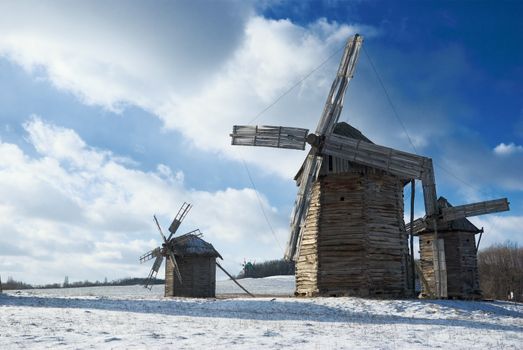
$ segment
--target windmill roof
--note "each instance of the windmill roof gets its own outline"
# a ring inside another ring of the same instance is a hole
[[[482,230],[477,227],[471,222],[466,218],[461,218],[459,219],[453,220],[446,223],[445,231],[456,231],[476,233],[482,232]],[[438,205],[440,208],[453,207],[446,198],[441,196],[438,200]],[[426,229],[420,232],[422,233],[427,232],[431,232],[431,229]]]
[[[371,143],[374,143],[364,135],[357,129],[345,122],[338,122],[335,126],[333,132],[338,135],[344,136]],[[306,159],[296,174],[293,180],[297,181],[300,177],[303,171],[305,164]]]
[[[171,242],[173,246],[173,250],[175,255],[186,256],[201,256],[218,257],[223,259],[221,255],[217,252],[213,245],[205,241],[199,237],[193,234],[186,234],[173,238]]]
[[[372,143],[373,142],[360,132],[360,131],[349,124],[345,122],[338,122],[335,126],[333,132],[334,133],[339,135],[348,137]]]

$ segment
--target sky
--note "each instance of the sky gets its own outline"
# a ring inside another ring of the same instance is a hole
[[[0,276],[32,283],[93,280],[146,276],[151,266],[139,264],[138,257],[161,242],[152,218],[155,213],[165,231],[183,202],[195,205],[179,229],[179,234],[199,228],[224,258],[223,264],[232,274],[240,271],[243,260],[258,261],[282,258],[288,236],[290,216],[297,190],[292,179],[305,157],[305,151],[230,146],[232,124],[280,125],[315,129],[347,39],[357,32],[365,37],[354,77],[350,83],[340,119],[351,124],[376,143],[434,158],[438,193],[455,205],[504,197],[510,200],[511,211],[469,219],[484,231],[481,248],[509,240],[523,245],[523,43],[522,2],[458,1],[278,1],[8,1],[0,0]],[[425,215],[419,187],[415,205],[416,217]]]

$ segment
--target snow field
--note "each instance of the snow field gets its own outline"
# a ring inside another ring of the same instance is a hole
[[[412,349],[444,348],[463,349],[520,349],[523,342],[523,305],[501,302],[439,301],[417,300],[376,300],[356,298],[328,298],[300,299],[280,296],[258,298],[206,299],[162,298],[160,285],[150,293],[138,287],[99,287],[83,290],[31,290],[0,295],[0,349],[40,349],[44,348],[75,349],[79,348],[124,349],[193,349],[197,348],[224,349]],[[288,277],[249,281],[254,292],[264,289],[264,284],[271,285],[283,295],[288,295],[290,284]],[[223,284],[224,293],[237,293]]]

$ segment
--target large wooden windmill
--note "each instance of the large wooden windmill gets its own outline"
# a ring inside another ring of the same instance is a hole
[[[411,179],[422,180],[424,202],[426,215],[423,222],[433,227],[433,245],[436,297],[447,297],[444,281],[445,267],[440,262],[444,252],[438,244],[438,224],[459,217],[463,217],[471,210],[486,213],[508,209],[507,199],[444,209],[438,206],[433,166],[430,158],[400,151],[372,143],[353,128],[347,132],[337,131],[343,124],[338,123],[348,84],[353,75],[363,40],[362,36],[356,35],[348,40],[337,73],[315,132],[310,134],[308,129],[277,126],[233,126],[232,145],[258,146],[304,150],[307,142],[311,148],[296,179],[299,187],[291,222],[291,228],[285,258],[296,261],[296,283],[297,293],[307,295],[334,295],[345,294],[395,296],[407,293],[408,285],[406,278],[407,263],[406,254],[406,235],[403,217],[402,184]]]

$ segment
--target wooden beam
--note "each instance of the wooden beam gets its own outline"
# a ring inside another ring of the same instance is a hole
[[[226,275],[232,279],[235,284],[236,284],[244,291],[249,295],[252,297],[256,297],[248,291],[242,286],[239,283],[234,277],[230,274],[216,261],[216,266],[218,266]]]
[[[500,199],[492,200],[457,206],[441,208],[442,221],[450,221],[462,218],[481,215],[497,212],[509,211],[509,204],[507,198],[502,198]]]
[[[290,234],[285,254],[285,260],[294,260],[298,253],[302,235],[302,228],[309,209],[311,194],[311,189],[314,182],[316,180],[321,167],[322,158],[316,155],[314,149],[308,156],[303,170],[302,177],[292,216],[291,227]]]
[[[423,179],[424,173],[428,171],[428,167],[431,163],[428,158],[382,146],[356,139],[335,134],[333,134],[325,138],[323,145],[320,146],[320,153],[344,159],[351,162],[379,169],[400,177],[411,179]]]
[[[335,80],[333,82],[323,110],[322,115],[318,123],[316,130],[316,134],[321,135],[330,135],[340,116],[343,105],[344,96],[349,83],[353,75],[358,58],[360,49],[363,42],[363,37],[357,34],[355,36],[348,39],[337,73]]]
[[[414,213],[415,191],[415,181],[413,178],[411,181],[411,190],[410,213],[410,229],[409,233],[410,239],[410,252],[411,258],[410,256],[411,266],[411,272],[412,276],[411,285],[413,295],[415,295],[415,266],[414,268],[415,261],[414,257],[413,234]]]
[[[235,125],[233,127],[233,131],[230,135],[232,138],[231,145],[252,146],[256,146],[305,150],[306,138],[308,133],[308,129],[290,127],[274,126],[247,126]]]

